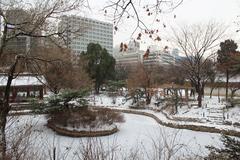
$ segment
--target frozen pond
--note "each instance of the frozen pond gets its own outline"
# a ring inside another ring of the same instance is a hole
[[[167,147],[174,150],[172,154],[176,156],[181,156],[190,154],[193,155],[204,155],[208,152],[205,148],[206,145],[213,145],[217,146],[221,145],[220,140],[219,142],[220,134],[213,133],[199,132],[187,130],[181,130],[170,128],[163,126],[159,125],[154,119],[147,117],[139,115],[129,114],[124,114],[125,118],[125,123],[119,124],[119,131],[113,135],[90,139],[96,148],[96,146],[104,146],[104,150],[110,150],[114,148],[115,151],[123,157],[125,157],[131,153],[138,153],[138,155],[142,155],[141,158],[145,157],[145,159],[156,159],[150,156],[157,156],[155,152],[164,154]],[[68,154],[66,159],[72,160],[73,159],[80,159],[76,157],[78,156],[85,146],[90,143],[88,138],[74,138],[62,136],[56,134],[50,129],[46,127],[46,120],[44,115],[39,116],[21,116],[17,122],[10,128],[17,130],[26,126],[26,123],[34,125],[32,129],[34,131],[31,135],[31,146],[36,149],[40,152],[41,150],[41,155],[45,155],[46,158],[48,155],[52,155],[52,151],[55,146],[58,154],[60,160],[62,156]]]

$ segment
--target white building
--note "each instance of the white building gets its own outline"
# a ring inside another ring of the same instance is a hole
[[[115,57],[116,61],[116,65],[127,65],[132,66],[137,65],[140,61],[141,63],[142,56],[144,52],[145,51],[133,51],[135,52],[121,53],[120,53]]]
[[[140,50],[140,43],[133,40],[129,42],[127,50],[125,51],[120,52],[120,49],[118,48],[115,49],[114,57],[116,60],[116,64],[119,65],[129,65],[133,66],[137,64],[138,63],[142,63],[146,66],[166,65],[173,64],[175,63],[178,56],[178,50],[176,49],[171,50],[167,48],[164,49],[159,46],[155,45],[150,46],[148,47],[149,51],[149,53],[147,56],[143,56],[146,54],[146,51],[144,51]]]
[[[101,45],[102,47],[107,49],[110,54],[114,53],[113,52],[113,25],[110,23],[104,22],[97,20],[92,19],[78,16],[62,16],[59,25],[59,29],[61,30],[65,30],[66,32],[65,37],[66,35],[67,47],[71,49],[73,53],[78,54],[79,54],[83,51],[87,51],[87,47],[89,43],[97,43]]]
[[[116,65],[119,66],[125,65],[126,66],[135,66],[139,63],[142,62],[142,56],[144,52],[140,50],[140,44],[134,40],[132,41],[130,41],[127,46],[129,46],[128,47],[126,51],[120,51],[120,47],[115,48],[114,58],[116,59]]]
[[[169,48],[165,48],[163,49],[158,46],[154,45],[148,47],[149,51],[149,55],[147,57],[143,58],[143,64],[147,66],[154,65],[165,65],[174,64],[176,62],[176,58],[178,54],[177,55],[176,50],[172,50],[172,52]]]

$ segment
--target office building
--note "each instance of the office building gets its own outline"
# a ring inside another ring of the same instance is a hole
[[[124,66],[133,67],[137,65],[137,64],[142,62],[142,56],[144,52],[140,50],[140,43],[135,41],[134,39],[127,44],[122,44],[125,46],[127,46],[127,48],[121,50],[120,47],[115,49],[114,57],[116,60],[116,66]]]
[[[21,54],[25,53],[29,53],[31,49],[33,49],[40,45],[40,41],[39,38],[35,37],[25,36],[26,35],[21,35],[15,36],[20,32],[22,32],[17,28],[21,27],[21,29],[26,30],[30,29],[31,31],[31,28],[29,28],[29,24],[25,24],[24,22],[28,22],[29,20],[29,15],[25,10],[21,9],[13,9],[11,10],[7,10],[6,13],[6,19],[7,19],[9,24],[12,24],[7,26],[8,28],[7,36],[10,37],[14,37],[7,42],[6,51],[12,53],[21,53]],[[35,31],[34,29],[34,34],[39,35],[41,35],[41,31],[36,29]]]
[[[110,23],[104,22],[97,20],[92,19],[78,16],[62,16],[58,28],[63,31],[65,30],[66,32],[64,36],[66,37],[65,40],[66,38],[67,47],[71,49],[73,53],[78,54],[79,54],[83,51],[87,51],[87,47],[89,43],[97,43],[101,45],[103,49],[104,47],[111,55],[113,52],[113,25]]]

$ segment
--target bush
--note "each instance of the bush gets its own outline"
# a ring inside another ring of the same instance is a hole
[[[98,120],[104,123],[105,124],[111,124],[115,122],[121,123],[124,122],[124,118],[122,114],[119,112],[113,111],[110,109],[105,108],[103,109],[97,110],[98,118]]]
[[[86,90],[64,90],[64,91],[58,94],[50,96],[46,101],[47,102],[37,105],[33,102],[32,103],[34,107],[33,106],[33,111],[36,113],[51,113],[65,111],[66,109],[73,108],[84,108],[88,106],[88,102],[85,98],[86,95],[87,97],[88,91]]]
[[[221,141],[223,142],[224,148],[217,148],[213,146],[207,146],[208,150],[209,148],[210,154],[204,159],[207,160],[239,160],[240,154],[240,140],[239,142],[236,138],[232,138],[228,136],[224,135],[223,134]]]
[[[115,122],[120,122],[118,123],[124,122],[124,118],[122,114],[119,112],[115,112],[109,109],[93,110],[85,108],[83,109],[78,109],[80,108],[71,110],[66,109],[58,112],[53,112],[48,115],[48,123],[59,125],[65,127],[80,128],[78,127],[88,128],[86,127],[93,128],[98,128],[104,125],[110,125],[114,123]]]

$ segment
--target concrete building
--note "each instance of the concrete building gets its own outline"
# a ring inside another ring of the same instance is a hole
[[[143,51],[136,51],[136,52],[120,53],[119,54],[119,55],[115,57],[116,61],[116,65],[125,65],[134,66],[138,64],[140,61],[141,63],[142,55],[145,52]]]
[[[131,66],[129,67],[135,66],[139,63],[142,62],[142,56],[144,52],[140,50],[140,43],[133,40],[134,41],[130,41],[127,46],[128,46],[127,50],[122,52],[120,51],[120,47],[115,48],[114,58],[116,59],[116,66]]]
[[[163,49],[162,50],[159,46],[153,45],[148,47],[149,51],[149,55],[142,59],[144,60],[142,61],[145,66],[161,65],[163,66],[175,63],[178,56],[178,51],[175,49],[171,50],[167,47],[166,47]]]
[[[120,52],[120,50],[119,48],[115,48],[114,57],[116,59],[116,63],[117,67],[119,64],[120,66],[124,65],[133,66],[137,64],[138,63],[143,63],[143,65],[148,66],[153,66],[160,65],[165,66],[171,64],[175,64],[177,60],[178,58],[179,60],[179,50],[177,49],[170,49],[167,47],[166,46],[163,50],[160,46],[154,45],[148,47],[149,53],[148,52],[146,56],[146,51],[144,51],[140,50],[140,44],[134,40],[133,40],[129,42],[127,46],[128,46],[127,50],[125,51]]]
[[[7,36],[11,37],[14,36],[20,32],[18,28],[17,30],[16,27],[20,27],[23,29],[28,30],[29,28],[29,27],[26,23],[26,25],[23,23],[29,21],[29,15],[25,10],[21,9],[13,9],[11,10],[7,10],[6,13],[6,17],[8,21],[11,25],[8,25],[8,31]],[[20,35],[9,40],[6,47],[6,51],[14,53],[26,53],[38,46],[40,45],[40,39],[38,38],[28,36]],[[39,35],[41,35],[41,31],[39,30],[35,30],[34,34]],[[21,24],[20,26],[18,25]]]
[[[79,54],[83,51],[87,51],[87,47],[89,43],[97,43],[101,45],[104,48],[111,54],[113,53],[113,25],[110,23],[104,22],[97,20],[92,19],[78,16],[62,16],[58,27],[60,31],[61,30],[65,30],[66,32],[65,36],[66,38],[67,43],[67,47],[71,49],[73,53],[78,54]]]

